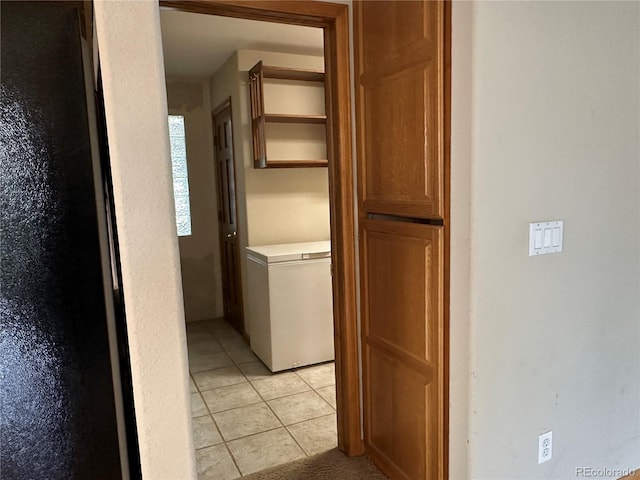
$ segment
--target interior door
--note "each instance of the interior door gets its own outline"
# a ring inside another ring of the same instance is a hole
[[[242,289],[240,263],[240,248],[238,230],[234,157],[233,150],[233,132],[232,125],[231,104],[228,100],[224,105],[219,108],[213,116],[218,204],[218,217],[222,271],[224,314],[226,319],[235,329],[244,335],[244,324],[242,298]]]
[[[392,479],[417,480],[446,478],[446,272],[447,218],[445,182],[447,129],[445,123],[447,5],[440,1],[355,1],[356,96],[361,268],[364,414],[365,444],[367,454]]]

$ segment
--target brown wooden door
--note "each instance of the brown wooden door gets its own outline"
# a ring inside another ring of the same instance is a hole
[[[391,479],[420,480],[424,479],[437,480],[444,478],[442,465],[444,425],[443,396],[443,228],[438,226],[366,219],[363,223],[362,246],[363,295],[364,377],[365,440],[367,453]]]
[[[444,218],[443,190],[444,135],[443,126],[444,105],[443,98],[444,40],[444,3],[433,1],[355,1],[356,27],[358,141],[361,159],[365,161],[360,163],[361,193],[366,211],[424,218]]]
[[[446,27],[448,7],[440,1],[355,1],[355,23],[357,140],[358,153],[362,307],[364,421],[366,453],[392,479],[415,480],[441,480],[447,476],[446,461],[446,265],[448,217],[445,186],[446,153],[445,94]]]
[[[219,108],[213,116],[218,205],[218,216],[222,274],[222,281],[224,312],[225,319],[235,327],[240,333],[244,333],[244,327],[240,262],[240,253],[236,202],[235,171],[233,148],[233,136],[231,106],[229,102]]]

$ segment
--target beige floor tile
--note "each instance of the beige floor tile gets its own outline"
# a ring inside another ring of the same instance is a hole
[[[219,336],[217,339],[218,343],[222,346],[225,351],[237,350],[249,347],[242,337],[238,333],[234,333],[226,336]]]
[[[285,426],[288,425],[327,415],[334,413],[333,409],[326,401],[313,391],[302,393],[275,399],[268,402],[268,404]]]
[[[192,419],[193,424],[194,446],[197,449],[219,444],[223,442],[222,438],[217,429],[211,416],[208,415]]]
[[[192,378],[190,378],[190,392],[193,393],[197,393],[198,391],[196,386]]]
[[[209,354],[196,356],[189,359],[189,367],[191,372],[195,373],[232,366],[233,362],[227,353],[223,352]]]
[[[211,412],[215,413],[261,402],[262,400],[250,383],[247,382],[239,384],[203,391],[202,395]]]
[[[205,322],[187,322],[185,326],[185,327],[187,334],[190,334],[202,332],[208,332],[208,330]]]
[[[259,380],[259,379],[272,377],[274,374],[260,361],[256,361],[254,362],[246,363],[239,365],[240,369],[247,378],[251,381]]]
[[[190,359],[199,356],[209,354],[217,353],[223,351],[223,350],[219,343],[212,337],[201,340],[188,342],[188,355]]]
[[[293,372],[288,372],[280,374],[274,375],[268,378],[265,378],[254,381],[253,384],[256,389],[265,400],[269,400],[310,390],[310,387]]]
[[[324,364],[305,368],[295,371],[301,378],[315,389],[331,385],[335,385],[335,367],[333,361],[332,363]]]
[[[236,365],[245,364],[247,363],[259,361],[258,357],[252,352],[250,348],[246,347],[241,349],[233,350],[226,351]]]
[[[333,414],[310,420],[287,427],[289,431],[304,450],[307,455],[313,455],[337,447],[337,421],[336,414]]]
[[[295,442],[288,432],[283,428],[243,438],[229,442],[228,446],[234,457],[243,475],[247,475],[268,468],[304,458],[305,454]]]
[[[234,366],[197,373],[192,374],[197,385],[201,391],[208,390],[215,388],[242,383],[247,381],[238,368]]]
[[[217,445],[196,451],[197,476],[199,480],[230,480],[240,478],[240,474],[234,463],[232,458],[227,449],[224,445]]]
[[[259,404],[242,407],[214,414],[213,417],[221,432],[223,437],[227,441],[237,439],[249,435],[262,432],[280,427],[281,423],[264,402]]]
[[[199,393],[192,393],[191,396],[191,405],[192,417],[197,417],[205,415],[209,413],[202,398]]]
[[[209,326],[209,330],[213,337],[217,339],[222,337],[226,337],[239,334],[236,330],[228,324],[225,323],[224,325],[219,325]]]
[[[210,319],[202,321],[202,323],[207,326],[206,327],[210,329],[219,328],[227,328],[232,329],[231,325],[223,318],[216,318],[214,319]]]
[[[210,331],[206,330],[188,331],[186,335],[187,340],[187,344],[204,343],[212,341],[216,341]]]
[[[316,392],[321,396],[336,410],[336,389],[335,385],[331,385],[333,386],[324,387],[317,389]]]

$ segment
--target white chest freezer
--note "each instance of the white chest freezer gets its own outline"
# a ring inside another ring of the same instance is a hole
[[[334,356],[333,322],[330,241],[247,247],[248,293],[248,323],[251,348],[272,372],[333,360]]]

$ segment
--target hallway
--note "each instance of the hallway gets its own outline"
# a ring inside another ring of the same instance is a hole
[[[198,480],[221,479],[232,479],[320,453],[336,447],[335,374],[333,362],[298,369],[275,374],[271,373],[253,353],[238,333],[222,319],[187,323],[187,336],[191,385],[191,401],[198,476]]]

